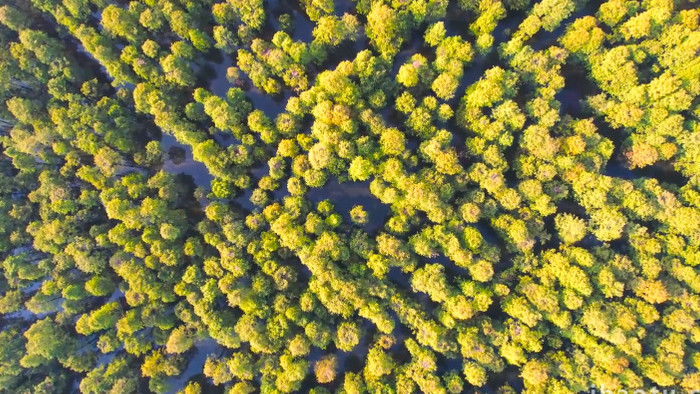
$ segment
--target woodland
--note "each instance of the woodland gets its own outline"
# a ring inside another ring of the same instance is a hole
[[[323,394],[572,393],[648,389],[700,390],[700,41],[699,0],[0,0],[0,393],[306,393]]]

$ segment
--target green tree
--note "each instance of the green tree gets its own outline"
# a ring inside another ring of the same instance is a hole
[[[314,370],[316,378],[319,383],[329,383],[335,380],[336,375],[337,363],[337,358],[333,355],[329,355],[322,358],[314,364]]]
[[[366,33],[372,44],[380,53],[384,58],[393,58],[401,48],[407,28],[406,23],[398,12],[385,4],[381,2],[373,2],[370,10],[367,16],[367,26]]]

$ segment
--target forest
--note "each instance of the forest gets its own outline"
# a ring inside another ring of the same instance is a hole
[[[691,0],[0,0],[0,392],[5,393],[331,394],[486,393],[614,393],[655,388],[689,393],[700,387],[700,1]]]

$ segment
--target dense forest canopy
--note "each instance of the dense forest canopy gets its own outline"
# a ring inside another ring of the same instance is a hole
[[[696,0],[1,0],[0,13],[0,392],[15,393],[388,393],[577,393],[603,387],[608,391],[661,388],[700,391],[700,17]]]

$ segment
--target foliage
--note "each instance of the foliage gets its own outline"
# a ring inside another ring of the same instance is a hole
[[[386,0],[270,2],[260,0],[91,2],[27,0],[0,5],[0,392],[32,393],[80,391],[86,393],[209,392],[215,384],[227,392],[456,393],[472,390],[515,392],[502,378],[529,393],[576,393],[599,387],[616,392],[654,387],[693,390],[700,386],[698,331],[700,280],[700,16],[693,0],[577,2],[572,0],[390,1]]]

